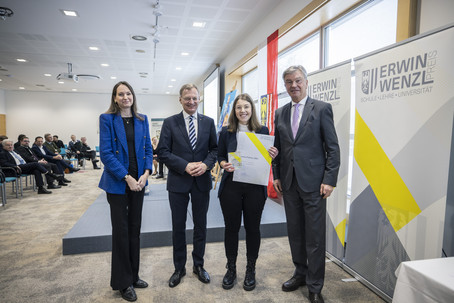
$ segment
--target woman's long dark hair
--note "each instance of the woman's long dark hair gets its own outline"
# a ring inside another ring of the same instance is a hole
[[[228,121],[228,131],[231,132],[237,132],[238,128],[239,121],[237,117],[236,116],[235,108],[237,104],[239,99],[247,101],[250,104],[251,108],[251,116],[248,122],[248,127],[249,131],[253,131],[256,132],[260,130],[262,126],[259,122],[257,117],[256,114],[255,107],[253,103],[253,101],[249,94],[245,93],[237,96],[234,101],[230,115]]]
[[[120,85],[125,85],[129,89],[133,96],[133,103],[131,107],[131,109],[132,115],[142,121],[144,120],[144,117],[138,113],[137,112],[136,98],[135,93],[132,87],[128,82],[124,81],[119,81],[113,88],[110,107],[109,108],[106,112],[108,114],[117,114],[121,112],[120,108],[116,102],[115,103],[115,99],[117,92],[117,90]]]

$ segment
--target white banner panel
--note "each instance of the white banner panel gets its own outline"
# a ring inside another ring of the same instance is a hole
[[[344,258],[344,250],[346,223],[346,200],[348,181],[348,164],[350,129],[351,79],[351,60],[328,69],[327,69],[308,75],[308,95],[312,98],[330,103],[333,109],[334,122],[339,142],[341,159],[341,163],[339,171],[337,187],[332,194],[327,200],[327,225],[326,248],[329,253],[340,260]]]
[[[454,93],[452,86],[454,79],[454,57],[451,52],[454,47],[454,31],[452,27],[399,45],[355,61],[356,79],[356,103],[354,159],[352,193],[347,247],[345,263],[391,297],[396,280],[394,272],[402,261],[440,257],[443,237],[448,174],[454,109]]]

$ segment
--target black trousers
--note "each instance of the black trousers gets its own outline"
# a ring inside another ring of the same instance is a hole
[[[284,191],[283,194],[287,223],[287,227],[292,259],[295,266],[295,276],[305,276],[308,290],[315,293],[320,293],[323,287],[325,272],[325,258],[326,218],[326,199],[323,199],[319,191],[315,192],[305,192],[300,189],[297,183],[296,176],[293,174],[293,181],[288,191]]]
[[[43,174],[47,173],[47,169],[39,163],[37,162],[29,162],[31,163],[21,164],[19,166],[23,174],[33,174],[35,178],[36,186],[41,187],[44,185],[42,177],[42,173]]]
[[[191,190],[185,193],[169,192],[169,198],[172,215],[172,229],[173,251],[173,258],[175,270],[182,270],[185,266],[187,259],[186,234],[186,228],[187,210],[190,198],[192,206],[192,217],[194,225],[193,236],[193,249],[192,254],[194,266],[203,266],[206,241],[206,216],[209,204],[209,191],[200,191],[197,186],[195,180],[194,181]]]
[[[256,260],[258,256],[261,241],[260,226],[261,218],[266,199],[263,186],[232,181],[232,177],[230,175],[225,181],[225,185],[220,197],[220,203],[224,218],[225,226],[225,239],[224,243],[226,256],[228,260],[236,260],[238,253],[238,244],[239,238],[238,236],[241,225],[242,215],[244,222],[244,226],[246,233],[246,239],[247,259]]]
[[[111,287],[115,290],[119,290],[127,288],[139,279],[140,247],[140,232],[141,226],[144,191],[136,192],[130,191],[127,185],[126,193],[122,195],[118,194],[113,194],[107,193],[107,199],[109,203],[111,212],[112,234],[112,253],[111,276]]]
[[[96,151],[94,150],[91,150],[87,151],[81,151],[79,155],[78,153],[78,159],[80,160],[84,158],[92,160],[92,161],[96,159]]]

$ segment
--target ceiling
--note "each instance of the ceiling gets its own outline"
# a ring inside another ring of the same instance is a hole
[[[122,79],[131,83],[138,94],[177,94],[181,85],[190,82],[200,83],[235,47],[255,25],[260,23],[281,1],[273,0],[158,0],[59,0],[0,0],[0,7],[6,7],[12,10],[14,15],[0,21],[0,89],[11,90],[66,92],[110,93],[114,84]],[[100,80],[79,79],[77,83],[71,80],[65,80],[61,83],[56,79],[57,75],[68,71],[67,63],[72,63],[73,74],[91,74],[101,76]],[[73,10],[77,12],[78,17],[68,17],[63,14],[62,10]],[[194,21],[207,22],[204,29],[192,27]],[[159,43],[153,41],[156,23],[159,28]],[[162,16],[157,17],[152,13],[158,2]],[[147,41],[138,41],[131,39],[135,35],[145,36]],[[100,50],[90,50],[89,47],[96,47]],[[17,59],[24,59],[28,62],[18,62]]]

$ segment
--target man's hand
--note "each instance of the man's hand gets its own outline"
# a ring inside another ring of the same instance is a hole
[[[277,179],[273,181],[273,184],[275,189],[277,193],[282,194],[282,188],[280,179]]]
[[[320,191],[320,195],[324,196],[323,197],[323,199],[325,199],[329,197],[334,189],[334,187],[330,185],[325,184],[321,184]]]
[[[185,170],[188,174],[194,177],[200,176],[205,173],[208,168],[207,167],[203,162],[189,162]]]
[[[60,160],[62,159],[62,156],[58,154],[59,155],[53,156],[53,159]]]

